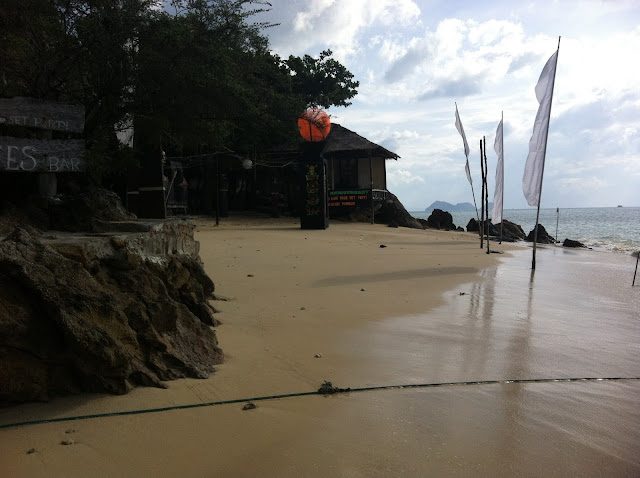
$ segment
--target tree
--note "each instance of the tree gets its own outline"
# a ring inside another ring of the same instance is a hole
[[[301,96],[308,106],[318,106],[326,108],[333,106],[348,106],[352,103],[348,101],[356,95],[359,82],[354,80],[354,75],[335,59],[331,58],[333,53],[330,49],[321,52],[317,59],[305,54],[302,58],[291,56],[283,62],[292,75],[292,91]]]
[[[99,181],[102,174],[121,171],[129,157],[116,140],[115,127],[128,118],[135,118],[136,136],[141,147],[161,147],[173,154],[195,154],[231,149],[241,152],[259,151],[298,140],[296,118],[308,106],[348,106],[359,85],[348,70],[332,57],[331,51],[323,51],[317,59],[307,55],[283,60],[271,52],[264,30],[275,25],[252,20],[270,7],[264,0],[172,0],[170,8],[158,8],[166,3],[159,0],[3,0],[0,12],[0,96],[24,96],[83,104],[86,111],[85,134],[89,167]]]

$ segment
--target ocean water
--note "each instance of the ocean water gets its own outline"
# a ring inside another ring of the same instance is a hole
[[[630,252],[640,250],[640,207],[609,207],[607,208],[573,208],[559,209],[559,215],[555,209],[540,209],[540,224],[544,226],[549,235],[556,238],[556,223],[557,225],[557,239],[562,242],[566,238],[577,240],[594,249],[618,252]],[[520,225],[527,234],[535,227],[536,211],[535,207],[528,209],[504,209],[503,214],[504,219]],[[456,225],[465,228],[470,219],[475,217],[475,211],[452,212],[453,221]],[[414,217],[427,219],[431,212],[410,212]]]

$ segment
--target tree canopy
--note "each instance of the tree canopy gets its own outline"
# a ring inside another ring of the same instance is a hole
[[[122,158],[123,151],[115,136],[118,125],[135,124],[136,139],[141,147],[154,143],[172,154],[195,154],[227,149],[246,152],[263,150],[297,141],[297,117],[307,106],[348,106],[359,85],[350,72],[334,58],[329,50],[321,52],[317,58],[307,55],[282,59],[271,52],[264,30],[278,26],[253,20],[271,6],[263,0],[174,0],[168,3],[157,0],[3,0],[0,15],[0,97],[24,96],[83,104],[86,110],[87,156],[97,170],[107,170]]]

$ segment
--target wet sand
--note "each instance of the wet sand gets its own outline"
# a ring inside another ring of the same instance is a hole
[[[86,395],[0,410],[0,424],[37,419],[210,402],[317,390],[324,380],[345,388],[490,380],[498,383],[360,391],[324,397],[316,395],[257,401],[255,410],[242,411],[244,402],[163,412],[34,425],[0,430],[0,469],[2,476],[341,476],[640,476],[640,380],[621,380],[506,383],[510,380],[640,377],[640,287],[630,288],[635,260],[627,255],[539,247],[536,274],[530,275],[531,250],[492,243],[492,249],[509,251],[502,256],[484,254],[473,234],[386,228],[378,225],[332,223],[328,231],[301,231],[296,220],[226,221],[218,229],[208,220],[198,234],[206,269],[216,283],[218,296],[227,300],[214,302],[223,323],[217,333],[227,360],[210,379],[171,381],[168,390],[140,388],[123,397]],[[74,445],[59,445],[64,439],[74,439]]]

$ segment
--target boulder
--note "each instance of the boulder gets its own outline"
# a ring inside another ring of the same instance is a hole
[[[578,248],[586,248],[586,246],[582,243],[578,241],[566,238],[563,242],[563,247]]]
[[[409,213],[395,195],[387,191],[387,197],[382,202],[380,209],[375,214],[375,222],[378,223],[393,225],[397,224],[398,226],[419,229],[424,229],[421,223]]]
[[[555,239],[549,235],[544,227],[540,224],[538,224],[537,243],[542,244],[555,244]],[[535,230],[535,226],[526,237],[526,242],[533,242],[534,238]]]
[[[472,218],[467,225],[467,232],[478,232],[480,224],[486,232],[485,226],[483,221],[478,222],[477,220]],[[489,233],[491,236],[495,236],[499,234],[499,230],[489,221]]]
[[[507,220],[502,220],[503,230],[503,234],[505,230],[511,235],[523,240],[526,236],[524,231],[520,225],[514,223]]]
[[[444,211],[440,209],[434,209],[429,217],[428,216],[427,223],[428,227],[437,229],[446,230],[456,230],[456,226],[453,222],[452,215],[448,212]]]
[[[511,222],[507,220],[503,220],[502,223],[496,224],[494,227],[496,232],[496,236],[500,238],[501,227],[502,225],[502,240],[508,242],[515,242],[520,241],[525,239],[526,235],[524,231],[520,225]]]

